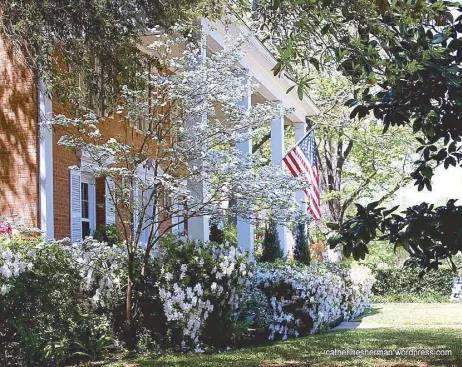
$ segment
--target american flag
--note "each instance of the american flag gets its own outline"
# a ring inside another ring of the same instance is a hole
[[[294,177],[303,177],[309,185],[305,192],[309,200],[309,209],[311,214],[314,219],[318,220],[321,218],[320,205],[320,174],[316,154],[316,145],[314,133],[311,129],[295,146],[295,147],[291,149],[283,159],[284,162],[287,166]]]

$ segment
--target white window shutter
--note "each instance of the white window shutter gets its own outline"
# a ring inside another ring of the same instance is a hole
[[[139,197],[140,199],[139,190],[140,192],[139,187],[137,183],[135,182],[133,186],[133,206],[132,204],[133,212],[133,227],[134,233],[135,235],[138,228],[138,224],[139,212],[138,214],[139,208]]]
[[[183,234],[185,230],[184,225],[184,216],[180,214],[180,212],[183,213],[184,211],[184,204],[182,203],[177,203],[179,211],[177,219],[177,224],[178,224],[176,228],[177,228],[178,234]]]
[[[183,204],[178,202],[175,202],[173,206],[174,214],[172,218],[172,224],[173,226],[171,230],[173,235],[178,235],[182,233],[183,233],[184,229],[183,216],[180,214],[183,210]]]
[[[153,223],[153,216],[154,200],[150,199],[151,196],[153,191],[152,189],[149,189],[144,192],[144,196],[145,200],[144,199],[143,205],[147,206],[145,213],[144,222],[144,228],[142,233],[141,240],[144,244],[147,244]],[[148,204],[148,200],[151,200],[149,202]]]
[[[71,169],[70,172],[70,226],[71,232],[70,234],[72,242],[82,241],[82,230],[81,207],[81,173],[79,169]]]
[[[112,178],[106,178],[105,191],[105,222],[106,226],[110,225],[115,224],[115,204],[113,198],[115,199],[115,186],[114,182]]]
[[[93,233],[96,229],[96,192],[95,183],[90,183],[89,186],[89,209],[90,229],[90,234],[93,235]]]

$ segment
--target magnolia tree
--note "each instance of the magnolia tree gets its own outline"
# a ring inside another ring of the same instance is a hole
[[[256,86],[237,64],[243,55],[238,42],[211,56],[206,56],[201,42],[189,42],[184,38],[173,38],[158,36],[156,41],[149,46],[150,56],[146,56],[146,69],[139,72],[138,88],[123,88],[118,108],[112,117],[100,117],[92,113],[75,118],[56,116],[49,123],[63,126],[67,133],[60,139],[59,144],[81,150],[90,163],[80,168],[106,179],[128,256],[128,278],[126,296],[126,310],[127,324],[131,325],[135,286],[143,283],[152,253],[160,239],[174,227],[194,217],[209,215],[213,217],[236,215],[245,220],[253,221],[258,213],[269,210],[277,221],[288,221],[303,217],[294,200],[294,192],[302,188],[302,184],[278,167],[268,165],[265,159],[256,155],[240,153],[236,145],[258,135],[271,120],[288,112],[273,103],[261,103],[245,108],[241,102],[250,96]],[[115,124],[121,124],[118,135],[109,136],[104,131]],[[134,135],[132,127],[138,130]]]

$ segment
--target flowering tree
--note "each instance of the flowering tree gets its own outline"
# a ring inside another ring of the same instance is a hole
[[[77,117],[55,116],[50,123],[64,126],[67,133],[60,139],[59,144],[81,150],[91,163],[81,168],[107,180],[110,198],[113,203],[126,248],[128,259],[128,277],[126,297],[127,326],[132,324],[133,287],[143,282],[152,251],[160,239],[173,228],[193,217],[208,215],[212,216],[237,215],[245,220],[254,221],[257,212],[271,210],[273,217],[280,221],[294,220],[301,217],[292,194],[301,187],[301,183],[276,166],[268,166],[262,157],[242,154],[235,145],[256,136],[270,120],[289,112],[272,103],[261,103],[246,109],[240,104],[257,87],[237,65],[243,55],[237,43],[210,57],[205,56],[204,48],[183,38],[174,39],[160,35],[149,47],[151,56],[146,56],[146,69],[138,72],[138,88],[123,88],[118,109],[111,118],[99,118],[92,113]],[[107,129],[114,124],[121,124],[117,134],[108,136]]]
[[[331,229],[338,229],[343,223],[345,219],[355,208],[354,203],[377,200],[387,206],[390,198],[401,188],[411,181],[412,164],[420,156],[414,152],[418,147],[411,130],[392,128],[382,136],[383,125],[372,116],[362,120],[350,119],[351,109],[344,104],[355,94],[355,88],[346,78],[340,75],[331,75],[327,73],[313,73],[313,96],[322,112],[319,116],[314,116],[312,120],[318,142],[319,162],[321,170],[321,182],[324,190],[322,210],[324,218]],[[325,234],[329,231],[322,223],[316,223],[321,231]]]

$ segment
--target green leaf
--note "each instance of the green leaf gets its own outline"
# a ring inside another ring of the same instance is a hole
[[[398,205],[390,209],[383,211],[383,216],[385,217],[389,215],[389,214],[393,212],[397,209],[398,209],[400,205]]]
[[[297,86],[295,85],[291,86],[291,87],[287,89],[286,94],[288,94]]]
[[[430,181],[428,181],[427,180],[426,185],[428,191],[432,191],[432,186]]]
[[[433,35],[433,37],[431,43],[433,44],[437,44],[441,43],[446,39],[444,34],[440,33]]]
[[[337,234],[332,236],[327,239],[327,243],[331,249],[335,248],[338,245],[343,242],[343,238],[341,235]]]
[[[302,100],[304,95],[304,88],[302,84],[299,84],[297,89],[297,93],[300,100]]]
[[[309,61],[316,69],[318,72],[320,69],[320,65],[319,60],[313,57],[312,56],[309,60]]]
[[[327,222],[326,225],[329,229],[335,230],[339,230],[339,228],[340,228],[338,223],[334,222]]]
[[[380,202],[378,201],[374,201],[376,202],[372,202],[368,204],[366,208],[368,209],[366,210],[371,210],[375,208],[379,205]]]
[[[272,70],[274,75],[275,76],[276,76],[280,73],[282,69],[282,64],[280,60],[279,62],[277,62],[275,66],[274,66]]]
[[[290,59],[293,53],[293,44],[291,38],[288,42],[288,46],[286,51],[285,54],[288,60],[289,59]]]

